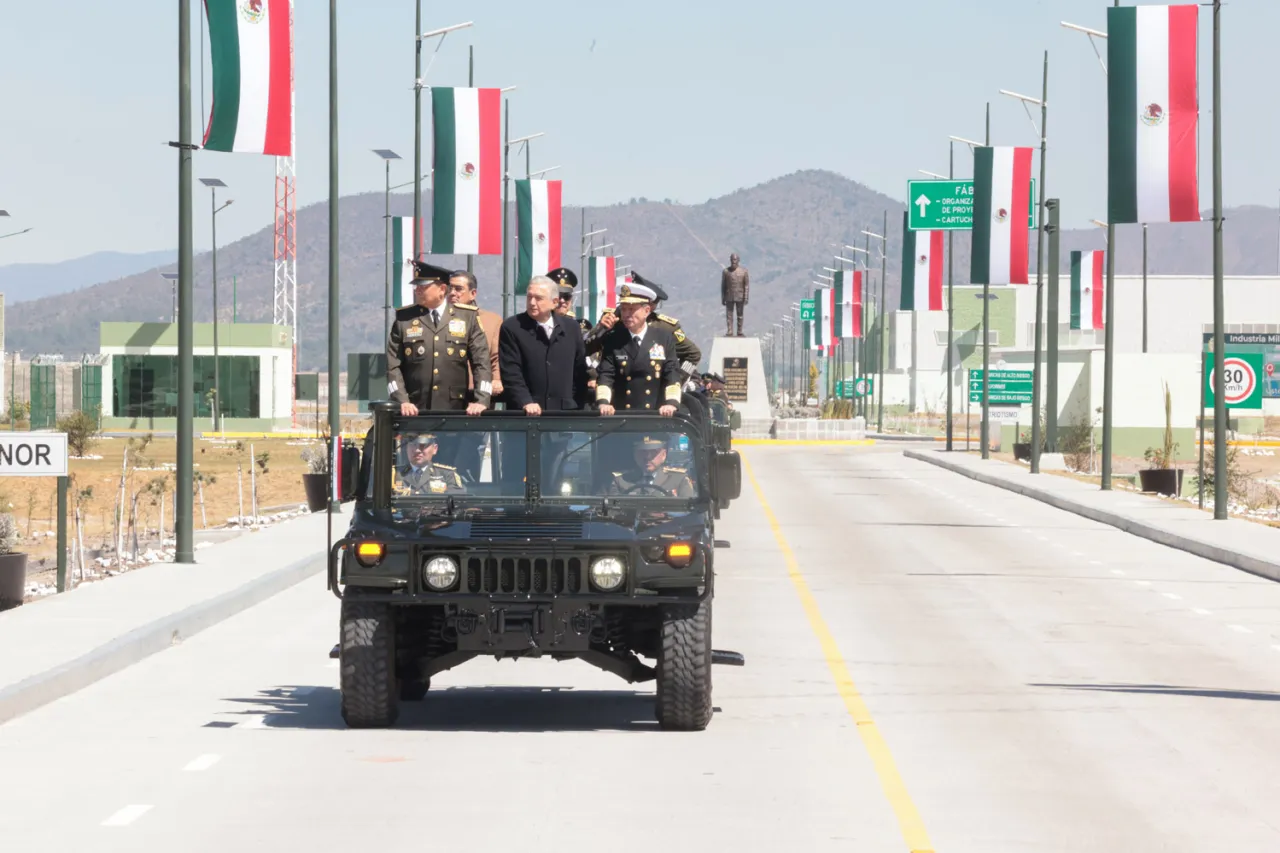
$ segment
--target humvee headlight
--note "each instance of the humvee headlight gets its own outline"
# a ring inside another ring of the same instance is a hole
[[[357,561],[362,565],[366,567],[372,567],[379,563],[384,556],[385,550],[383,543],[374,541],[362,541],[357,544],[355,549]]]
[[[621,586],[625,577],[625,566],[622,560],[616,557],[609,556],[598,558],[592,562],[590,569],[591,580],[599,590],[606,591],[612,591]]]
[[[426,564],[423,571],[424,580],[427,586],[436,591],[446,591],[456,583],[458,576],[458,564],[453,558],[445,556],[437,556],[430,559]]]

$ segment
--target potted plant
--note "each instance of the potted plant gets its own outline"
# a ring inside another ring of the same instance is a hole
[[[1165,427],[1163,444],[1160,448],[1148,447],[1143,456],[1150,463],[1151,467],[1139,471],[1140,487],[1142,492],[1153,492],[1164,495],[1174,496],[1181,495],[1183,471],[1172,467],[1178,446],[1173,440],[1173,432],[1171,422],[1171,395],[1166,383],[1164,387],[1165,407]]]
[[[317,512],[326,509],[328,505],[329,475],[328,452],[326,444],[306,447],[301,453],[301,458],[308,464],[308,470],[302,476],[308,507],[311,512]]]
[[[11,512],[0,513],[0,611],[21,605],[25,599],[26,581],[27,554],[16,551],[18,544],[18,532],[16,523]]]

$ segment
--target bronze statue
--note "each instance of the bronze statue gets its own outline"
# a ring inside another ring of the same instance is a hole
[[[733,318],[736,309],[737,319],[737,337],[743,336],[743,316],[745,306],[749,300],[749,273],[747,269],[739,266],[739,256],[735,253],[730,255],[730,264],[722,273],[721,293],[722,297],[722,304],[726,306],[726,336],[733,336]]]

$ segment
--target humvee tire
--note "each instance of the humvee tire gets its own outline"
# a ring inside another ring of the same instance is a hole
[[[676,731],[700,731],[706,728],[712,718],[712,656],[711,633],[712,608],[709,600],[697,605],[679,605],[664,607],[656,680],[657,684],[656,707],[658,721],[662,729]]]
[[[395,629],[390,605],[386,603],[363,601],[349,589],[341,604],[340,680],[342,717],[350,728],[388,727],[398,718],[398,691],[395,675]]]

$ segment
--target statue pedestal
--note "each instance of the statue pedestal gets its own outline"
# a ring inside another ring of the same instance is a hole
[[[753,419],[770,420],[771,415],[760,341],[755,337],[716,337],[713,342],[707,371],[718,374],[725,378],[727,396],[744,420]]]

